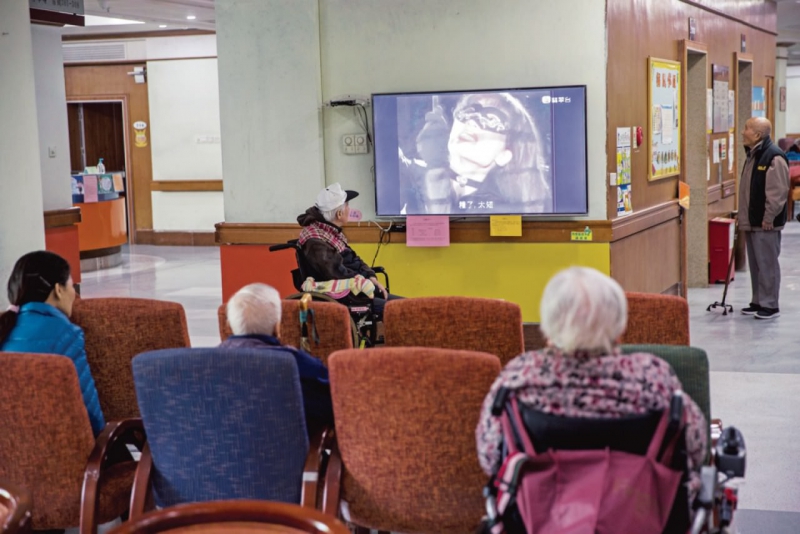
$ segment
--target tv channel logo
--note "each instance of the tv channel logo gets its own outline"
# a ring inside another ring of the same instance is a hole
[[[550,104],[551,102],[551,96],[549,95],[544,95],[546,96],[542,96],[542,103],[545,104]]]

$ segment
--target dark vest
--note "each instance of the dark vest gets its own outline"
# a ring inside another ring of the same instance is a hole
[[[753,167],[750,186],[750,196],[748,210],[749,221],[752,228],[761,228],[766,206],[766,175],[775,157],[782,157],[788,163],[786,156],[782,150],[771,141],[770,137],[766,137],[754,155],[755,163]],[[773,226],[778,227],[784,226],[787,220],[787,210],[783,209],[774,219]]]

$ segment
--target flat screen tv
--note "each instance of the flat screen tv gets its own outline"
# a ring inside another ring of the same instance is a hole
[[[505,214],[540,215],[580,215],[588,213],[587,170],[586,86],[566,86],[541,88],[388,94],[372,94],[376,194],[376,211],[379,216],[446,214],[454,217]]]

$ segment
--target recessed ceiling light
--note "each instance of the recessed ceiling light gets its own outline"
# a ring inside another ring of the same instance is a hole
[[[187,20],[195,20],[196,18],[196,16],[194,15],[189,15],[185,18],[187,18]]]
[[[163,24],[159,25],[159,28],[166,28],[167,26],[166,24]]]

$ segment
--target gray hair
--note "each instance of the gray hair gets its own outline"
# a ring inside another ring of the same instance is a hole
[[[571,267],[556,274],[546,286],[542,297],[540,309],[542,331],[552,344],[566,353],[572,353],[578,351],[611,351],[616,341],[623,333],[627,325],[627,300],[624,292],[616,281],[594,269],[583,267]]]
[[[228,321],[234,335],[250,335],[254,334],[275,335],[277,326],[281,319],[281,299],[277,290],[267,284],[255,283],[241,288],[228,302],[226,307]]]
[[[341,205],[331,210],[322,210],[318,208],[321,213],[327,222],[332,222],[336,220],[336,215],[340,210],[344,209],[347,203],[346,202]]]

